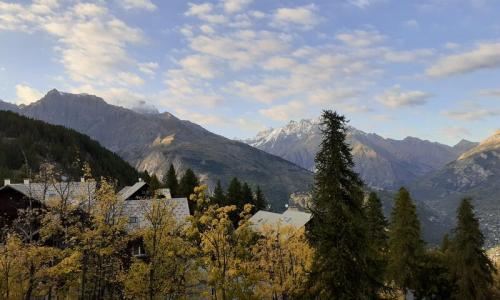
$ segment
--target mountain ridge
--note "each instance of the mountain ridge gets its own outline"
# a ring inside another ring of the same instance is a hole
[[[312,173],[290,162],[240,142],[231,140],[210,132],[197,124],[181,120],[169,113],[153,114],[141,114],[125,108],[108,104],[101,98],[92,95],[63,93],[53,89],[40,100],[29,105],[15,107],[21,114],[53,124],[65,126],[86,134],[98,141],[106,148],[118,154],[140,171],[146,170],[151,174],[156,174],[161,178],[172,163],[180,174],[188,168],[193,169],[203,180],[211,185],[218,179],[226,186],[234,175],[253,185],[260,185],[275,210],[283,209],[291,193],[309,189],[312,184]],[[12,109],[12,106],[0,105],[0,109]]]

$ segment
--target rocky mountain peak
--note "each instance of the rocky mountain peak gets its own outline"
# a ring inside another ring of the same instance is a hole
[[[459,160],[467,159],[468,158],[476,155],[482,153],[489,151],[500,151],[500,130],[496,130],[494,134],[489,137],[481,142],[480,144],[466,152],[462,154],[459,158]]]

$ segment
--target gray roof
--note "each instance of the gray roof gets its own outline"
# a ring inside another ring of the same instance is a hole
[[[136,182],[133,186],[127,186],[118,192],[117,196],[124,200],[129,200],[130,197],[139,190],[145,185],[146,185],[146,182],[142,181],[138,181],[140,182]]]
[[[175,218],[177,223],[181,225],[186,224],[188,215],[190,215],[189,210],[188,202],[187,198],[161,198],[156,200],[154,199],[129,200],[125,201],[124,213],[130,218],[137,218],[137,224],[129,224],[129,229],[134,229],[147,227],[149,225],[146,219],[146,215],[153,201],[165,201],[171,209],[171,212]]]
[[[25,196],[42,202],[52,199],[61,199],[62,196],[74,204],[87,200],[90,196],[93,199],[96,189],[96,182],[70,182],[42,183],[29,183],[9,184],[1,188],[0,190],[7,188],[11,188],[19,192]]]
[[[290,209],[288,209],[282,214],[265,211],[259,211],[250,218],[250,222],[252,223],[252,227],[256,230],[261,230],[265,224],[272,226],[282,225],[286,226],[288,225],[292,226],[296,228],[300,228],[304,226],[309,221],[311,217],[311,213],[302,212]]]

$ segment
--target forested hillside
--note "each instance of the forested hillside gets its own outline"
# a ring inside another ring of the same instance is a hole
[[[114,153],[104,148],[97,142],[87,136],[61,126],[52,125],[39,121],[30,119],[11,112],[0,111],[0,178],[9,178],[16,182],[29,177],[29,171],[37,172],[41,163],[48,162],[55,164],[62,169],[65,175],[76,178],[80,176],[83,163],[88,161],[95,177],[105,176],[115,178],[122,185],[129,184],[136,180],[138,175],[136,170]]]

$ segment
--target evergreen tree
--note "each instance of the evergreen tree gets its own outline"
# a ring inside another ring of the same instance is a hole
[[[483,248],[484,244],[484,237],[480,229],[478,220],[474,214],[473,207],[469,199],[463,199],[458,209],[457,224],[449,252],[449,258],[451,274],[456,286],[453,293],[453,299],[492,299],[491,288],[493,281],[493,273],[496,271],[494,266],[487,256]]]
[[[375,192],[371,192],[364,206],[367,225],[367,233],[370,255],[374,263],[370,267],[370,275],[373,281],[377,283],[372,287],[376,288],[372,292],[372,294],[377,294],[382,291],[377,290],[385,286],[385,275],[387,264],[388,236],[386,230],[387,230],[388,222],[383,214],[381,201]]]
[[[240,181],[235,176],[230,182],[229,186],[228,187],[226,197],[227,197],[228,205],[235,205],[240,208],[240,204],[243,200],[242,199],[242,187]]]
[[[184,174],[180,181],[178,192],[178,196],[185,197],[189,199],[190,195],[194,193],[194,188],[198,186],[199,184],[198,178],[197,178],[195,174],[191,169],[187,169]]]
[[[256,188],[255,194],[255,198],[254,207],[255,212],[266,209],[267,205],[265,197],[262,191],[258,185]]]
[[[167,173],[165,177],[164,183],[165,187],[169,189],[172,196],[173,197],[178,197],[179,185],[175,169],[173,165],[174,164],[171,164]]]
[[[190,195],[194,193],[194,189],[199,185],[199,183],[198,179],[195,174],[191,169],[187,169],[184,174],[180,181],[178,192],[178,196],[183,197],[190,199]],[[190,209],[190,213],[193,214],[195,209],[196,204],[192,201],[188,201],[189,209]]]
[[[309,281],[312,287],[311,292],[311,297],[323,299],[365,299],[370,296],[372,282],[369,277],[368,266],[368,256],[365,218],[362,210],[363,194],[363,184],[353,169],[354,165],[350,147],[346,141],[346,118],[331,111],[323,111],[321,127],[323,136],[319,151],[316,156],[316,169],[313,201],[311,206],[312,217],[308,231],[308,238],[311,244],[315,249],[315,256]]]
[[[222,187],[220,180],[218,180],[213,193],[212,197],[210,198],[211,202],[211,204],[216,204],[220,207],[226,206],[227,205],[227,201],[226,196]]]
[[[238,204],[241,206],[237,207],[241,210],[245,204],[251,204],[253,205],[255,201],[254,200],[254,196],[251,188],[245,181],[242,186],[241,193],[241,202]]]
[[[424,252],[424,243],[421,237],[420,224],[416,212],[416,208],[412,200],[408,191],[404,188],[400,188],[395,200],[395,204],[391,215],[391,219],[389,227],[389,253],[388,272],[389,278],[393,281],[396,286],[402,290],[405,296],[409,290],[415,291],[418,286],[419,271],[423,262]]]
[[[148,182],[146,183],[148,183],[151,194],[154,194],[156,190],[160,188],[161,186],[161,184],[156,174],[153,174],[150,178]]]

